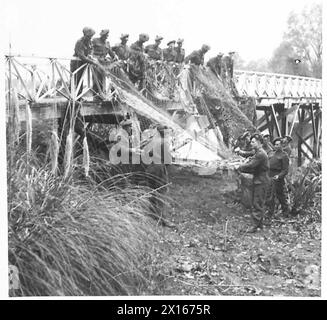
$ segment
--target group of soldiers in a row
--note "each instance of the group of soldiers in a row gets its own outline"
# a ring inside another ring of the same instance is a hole
[[[209,45],[204,44],[199,50],[195,50],[185,58],[185,51],[183,47],[183,39],[171,40],[167,43],[167,48],[161,49],[162,36],[156,36],[154,44],[144,45],[149,39],[148,35],[143,33],[139,35],[139,39],[128,47],[127,43],[129,39],[129,34],[122,34],[120,38],[121,42],[111,47],[108,40],[109,33],[108,29],[101,30],[99,37],[93,38],[95,32],[92,28],[86,27],[83,30],[83,37],[76,42],[74,50],[74,56],[80,60],[71,60],[71,71],[75,73],[75,82],[79,82],[83,73],[82,65],[86,63],[94,64],[101,69],[104,65],[116,61],[120,61],[123,68],[127,73],[134,84],[145,76],[146,60],[159,61],[181,65],[191,63],[200,66],[204,66],[204,56],[210,49]],[[212,70],[217,77],[224,78],[226,77],[233,78],[233,58],[234,52],[230,52],[226,57],[221,53],[207,61],[207,66]],[[96,75],[101,86],[103,82],[103,77],[100,72]],[[97,84],[93,88],[97,93]]]
[[[291,136],[276,137],[271,144],[269,134],[262,135],[258,133],[252,135],[247,130],[241,138],[244,143],[242,147],[238,146],[233,150],[238,154],[249,159],[246,162],[238,167],[237,171],[244,173],[249,173],[253,175],[252,188],[252,216],[254,223],[254,227],[249,231],[254,232],[263,225],[265,218],[265,223],[269,225],[276,208],[277,200],[279,201],[284,216],[290,215],[290,207],[288,189],[286,179],[290,166],[291,148],[290,144],[292,140]]]

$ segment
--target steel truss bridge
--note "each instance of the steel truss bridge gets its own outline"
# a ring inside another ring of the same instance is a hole
[[[109,78],[105,78],[105,84],[101,87],[95,67],[87,64],[83,66],[83,75],[78,83],[75,83],[75,75],[79,70],[72,73],[69,68],[71,58],[39,57],[7,55],[5,62],[7,121],[11,120],[12,112],[9,107],[14,98],[19,106],[19,121],[24,121],[26,117],[25,105],[28,103],[32,112],[33,119],[50,119],[62,117],[68,101],[76,101],[82,97],[84,101],[80,111],[82,116],[93,117],[98,115],[117,116],[117,111],[110,102],[115,99],[115,91]],[[234,81],[239,94],[243,96],[251,97],[255,100],[257,113],[259,117],[254,125],[261,131],[268,131],[272,137],[280,136],[288,134],[292,136],[297,147],[298,153],[298,165],[302,163],[303,157],[310,159],[321,157],[321,119],[322,97],[322,79],[279,74],[234,70]],[[93,101],[94,85],[98,94],[106,103],[99,104]]]

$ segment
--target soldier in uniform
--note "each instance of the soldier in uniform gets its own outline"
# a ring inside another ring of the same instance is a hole
[[[172,40],[167,43],[167,49],[166,47],[163,51],[163,57],[164,61],[171,62],[175,62],[177,53],[176,54],[175,45],[176,40]]]
[[[83,30],[83,37],[78,40],[75,45],[74,52],[73,56],[80,59],[78,60],[71,60],[70,67],[70,71],[73,72],[78,69],[78,71],[74,74],[75,86],[77,87],[83,75],[84,68],[79,69],[80,67],[87,63],[93,64],[99,66],[99,64],[92,56],[92,51],[93,49],[91,40],[96,31],[88,27],[84,27]],[[77,96],[82,92],[83,88],[81,84],[78,94],[77,92]]]
[[[233,64],[234,66],[233,55],[236,53],[234,52],[229,52],[227,57],[226,55],[225,58],[225,62],[227,74],[227,75],[231,80],[233,77]]]
[[[130,54],[130,50],[127,44],[129,38],[129,34],[123,34],[120,36],[121,42],[122,43],[116,44],[116,45],[112,47],[112,51],[115,52],[115,53],[119,59],[125,62],[128,60]]]
[[[191,63],[199,66],[200,65],[204,66],[204,55],[210,50],[210,46],[203,44],[200,50],[196,50],[194,51],[184,59],[185,64]]]
[[[270,134],[264,134],[263,137],[263,148],[266,152],[268,156],[274,149],[273,146],[270,141]]]
[[[253,174],[252,187],[252,210],[251,212],[254,223],[254,227],[248,232],[255,232],[258,228],[262,227],[263,219],[265,211],[265,205],[267,189],[269,184],[269,179],[268,175],[269,167],[268,157],[266,153],[262,147],[263,140],[260,134],[255,134],[251,136],[251,145],[255,152],[254,156],[246,162],[238,167],[237,170],[240,172]]]
[[[174,227],[173,224],[166,220],[165,216],[166,210],[165,202],[163,198],[168,190],[167,184],[169,183],[168,171],[167,170],[167,165],[171,164],[172,159],[171,156],[168,143],[166,139],[165,134],[168,128],[162,125],[158,125],[157,128],[158,133],[154,137],[151,142],[150,147],[151,145],[150,153],[145,146],[144,152],[146,152],[152,157],[153,161],[151,164],[146,167],[146,173],[151,175],[148,180],[149,186],[150,187],[158,192],[158,196],[154,195],[150,198],[153,214],[152,216],[156,219],[164,226],[170,227]]]
[[[99,38],[93,38],[92,42],[93,48],[93,54],[95,58],[97,58],[100,64],[104,65],[111,61],[113,61],[116,57],[115,53],[111,49],[109,41],[107,41],[109,33],[109,29],[103,29],[105,30],[101,30]],[[95,72],[96,80],[94,80],[93,89],[97,94],[98,92],[99,94],[98,83],[100,87],[103,92],[104,88],[104,75],[102,71],[96,70]]]
[[[185,56],[185,51],[183,47],[182,49],[183,41],[185,40],[181,39],[178,39],[176,43],[177,43],[177,47],[175,48],[176,54],[175,62],[180,63],[180,64],[184,62]]]
[[[148,56],[149,58],[157,61],[159,60],[163,60],[163,53],[161,47],[160,49],[160,44],[163,38],[164,37],[158,36],[156,36],[154,45],[153,43],[145,47],[144,51]]]
[[[138,81],[140,81],[139,85],[139,89],[142,89],[145,75],[145,71],[146,63],[144,53],[144,46],[143,48],[144,43],[148,41],[150,37],[146,34],[140,34],[139,36],[139,40],[138,40],[130,46],[130,58],[129,75],[132,82],[135,83]]]
[[[234,151],[235,153],[240,155],[243,157],[247,158],[253,156],[255,153],[255,151],[252,146],[251,141],[251,133],[248,131],[246,131],[240,138],[240,146],[236,147]]]
[[[222,59],[223,53],[219,53],[218,55],[208,60],[207,65],[218,78],[220,78],[221,74]]]
[[[283,151],[282,138],[278,137],[279,138],[274,139],[273,143],[275,151],[270,154],[269,159],[269,165],[270,167],[269,172],[269,176],[271,179],[270,186],[268,194],[267,202],[268,206],[268,218],[270,219],[273,215],[275,210],[276,198],[277,198],[281,205],[283,214],[287,215],[289,212],[288,196],[288,192],[286,186],[285,179],[288,173],[289,167],[289,159],[287,153]]]

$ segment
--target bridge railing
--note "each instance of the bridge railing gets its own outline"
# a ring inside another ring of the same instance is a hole
[[[82,65],[81,67],[73,72],[70,71],[69,62],[76,58],[54,58],[18,56],[6,56],[6,64],[5,71],[6,75],[5,88],[6,98],[8,99],[9,90],[14,90],[20,100],[27,100],[31,102],[41,102],[45,99],[62,97],[68,100],[76,100],[86,95],[93,90],[95,85],[97,89],[97,94],[110,101],[111,93],[110,84],[106,82],[104,86],[100,86],[97,73],[94,66],[87,64]],[[83,73],[77,84],[75,82],[76,78],[75,75],[83,68]]]
[[[239,70],[234,70],[234,78],[236,86],[240,94],[243,95],[258,97],[280,98],[289,97],[300,98],[298,97],[322,99],[322,83],[321,79],[306,77],[301,77],[290,75],[259,72],[255,72]]]

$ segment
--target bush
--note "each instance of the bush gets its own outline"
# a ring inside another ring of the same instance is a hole
[[[291,194],[290,192],[292,206],[291,213],[295,215],[298,214],[303,214],[310,213],[316,221],[321,219],[321,184],[322,180],[321,163],[320,161],[314,160],[309,165],[300,167],[294,173],[291,178],[292,183],[290,184]]]
[[[151,220],[146,216],[149,211],[148,189],[125,183],[123,189],[119,182],[127,179],[125,175],[110,176],[107,169],[108,176],[102,179],[107,183],[98,183],[93,179],[95,163],[91,162],[90,169],[91,173],[89,178],[79,179],[82,175],[82,168],[77,167],[67,179],[52,174],[49,165],[41,164],[31,156],[22,155],[16,161],[8,180],[9,263],[19,268],[20,290],[11,290],[10,294],[22,296],[75,295],[137,295],[147,283],[148,262],[154,249],[157,237]]]

